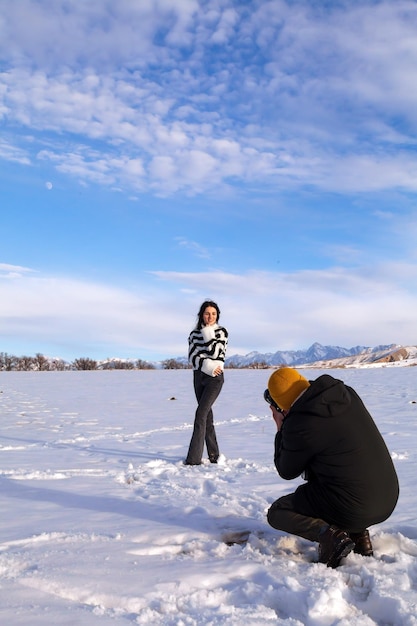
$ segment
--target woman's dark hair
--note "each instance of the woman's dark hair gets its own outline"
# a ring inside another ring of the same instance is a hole
[[[217,313],[217,323],[220,317],[220,310],[218,306],[215,302],[208,300],[204,301],[201,306],[198,314],[197,325],[197,329],[201,329],[204,325],[203,316],[204,312],[207,307],[212,307],[216,309]]]

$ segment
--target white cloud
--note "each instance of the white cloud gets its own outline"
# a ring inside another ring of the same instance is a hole
[[[37,350],[46,353],[53,345],[57,354],[64,345],[72,357],[81,356],[72,351],[83,346],[91,346],[95,354],[117,356],[127,354],[141,356],[140,352],[150,350],[155,353],[163,353],[167,338],[162,330],[167,322],[167,312],[161,304],[166,304],[160,293],[153,294],[151,288],[145,285],[136,292],[116,287],[63,277],[45,276],[30,277],[22,274],[17,267],[14,272],[10,271],[6,274],[7,280],[0,280],[0,323],[10,345],[37,344]],[[168,350],[176,345],[177,338],[171,333]]]
[[[214,31],[211,36],[211,42],[218,45],[222,45],[227,43],[233,38],[234,34],[234,30],[239,20],[238,12],[234,9],[230,8],[226,8],[222,14],[220,14],[220,19],[216,26]]]
[[[6,278],[18,278],[29,273],[35,272],[30,268],[3,263],[0,263],[0,280]]]
[[[217,272],[204,274],[165,272],[154,273],[160,278],[183,289],[194,290],[197,301],[209,296],[217,300],[224,313],[223,320],[231,332],[231,344],[248,352],[252,350],[271,351],[278,349],[295,349],[307,347],[314,341],[329,345],[341,345],[347,347],[359,344],[372,346],[392,342],[411,344],[415,343],[415,308],[417,304],[417,294],[409,290],[410,281],[416,282],[417,272],[415,265],[398,264],[369,268],[362,267],[355,270],[336,268],[323,271],[303,271],[287,273],[251,272],[241,275]]]
[[[194,241],[191,241],[185,238],[181,237],[176,238],[177,245],[181,248],[188,250],[195,254],[198,257],[208,259],[212,257],[208,249],[204,247],[200,244]]]
[[[352,270],[333,268],[321,271],[303,271],[287,273],[254,271],[239,275],[217,271],[204,273],[152,272],[149,278],[145,276],[131,289],[62,277],[34,274],[27,268],[2,264],[0,268],[0,323],[9,345],[36,345],[36,351],[58,354],[65,348],[67,358],[74,358],[83,354],[95,358],[110,356],[129,356],[141,358],[150,355],[160,359],[186,355],[186,339],[195,322],[200,303],[208,297],[217,301],[222,311],[222,321],[230,331],[229,354],[305,348],[315,341],[328,345],[351,347],[355,345],[373,346],[392,342],[415,345],[415,311],[417,307],[417,294],[408,287],[416,282],[417,270],[415,265],[389,264]]]
[[[116,5],[110,0],[91,0],[86,3],[80,3],[76,0],[70,0],[64,3],[53,0],[21,0],[18,4],[12,0],[2,0],[3,27],[0,48],[3,58],[19,59],[23,58],[30,62],[45,66],[68,66],[78,62],[93,65],[98,63],[109,65],[133,56],[156,60],[158,53],[162,54],[163,50],[152,44],[159,28],[177,30],[177,40],[184,40],[187,25],[195,6],[194,2],[179,3],[175,0],[157,1],[143,0],[139,3],[133,3],[128,0],[119,0]]]
[[[149,171],[152,179],[165,187],[172,187],[172,182],[176,177],[177,170],[176,165],[173,158],[169,156],[155,156],[152,160],[149,166]]]
[[[87,181],[164,194],[179,192],[200,193],[226,184],[232,179],[249,186],[259,182],[276,190],[307,184],[319,189],[350,193],[397,188],[415,192],[416,159],[414,155],[417,91],[409,86],[416,84],[417,50],[414,39],[417,16],[414,2],[372,2],[317,11],[308,3],[264,2],[248,7],[232,0],[208,3],[146,0],[140,3],[93,0],[89,3],[22,0],[4,0],[0,48],[7,67],[0,75],[0,113],[12,129],[16,125],[33,133],[31,146],[21,137],[0,148],[0,158],[26,163],[42,150],[43,134],[48,132],[49,154],[61,171]],[[96,151],[103,155],[96,159],[68,155],[84,155]],[[123,176],[123,163],[134,172]]]
[[[28,153],[23,149],[1,139],[0,140],[0,159],[12,162],[19,163],[23,165],[30,165],[30,157]]]

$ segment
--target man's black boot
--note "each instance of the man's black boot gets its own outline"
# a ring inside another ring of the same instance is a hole
[[[330,526],[319,534],[319,562],[325,564],[329,567],[334,568],[338,567],[342,558],[346,557],[355,547],[355,543],[346,532],[334,526]]]
[[[354,552],[363,556],[373,556],[373,550],[372,543],[370,537],[368,529],[357,533],[349,533],[350,538],[351,538],[355,545]]]

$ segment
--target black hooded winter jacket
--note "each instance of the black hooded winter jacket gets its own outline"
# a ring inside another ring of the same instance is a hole
[[[314,381],[310,381],[310,386],[291,407],[275,440],[275,465],[280,476],[285,479],[293,479],[303,474],[307,482],[299,486],[294,494],[295,510],[301,514],[319,518],[351,532],[357,532],[387,519],[394,509],[398,499],[399,489],[397,475],[390,455],[383,439],[372,418],[357,393],[343,382],[328,375],[322,375]]]

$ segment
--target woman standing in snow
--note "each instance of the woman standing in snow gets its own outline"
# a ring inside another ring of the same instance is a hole
[[[198,314],[197,325],[191,332],[188,339],[189,345],[189,363],[193,366],[194,388],[198,404],[195,416],[194,429],[185,463],[187,465],[201,465],[204,445],[206,443],[210,463],[217,463],[219,455],[219,450],[213,420],[213,414],[212,407],[220,393],[224,382],[223,370],[228,337],[228,333],[226,329],[218,324],[220,309],[215,302],[207,300],[201,306]]]

